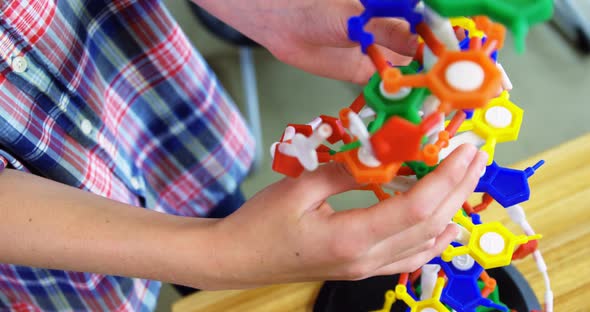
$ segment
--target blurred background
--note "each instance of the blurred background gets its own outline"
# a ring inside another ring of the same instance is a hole
[[[510,36],[500,56],[500,61],[515,85],[510,99],[526,111],[519,141],[498,145],[495,159],[500,164],[506,166],[567,141],[590,131],[590,57],[579,52],[570,39],[579,39],[581,31],[576,29],[572,30],[562,25],[559,31],[553,23],[535,27],[528,36],[526,53],[521,55],[515,52]],[[358,86],[313,76],[279,62],[269,53],[262,48],[253,48],[253,62],[259,100],[261,127],[263,158],[259,167],[252,173],[243,186],[244,193],[249,197],[269,184],[282,177],[271,170],[269,149],[271,144],[279,139],[287,123],[307,123],[320,114],[337,116],[340,109],[350,104],[362,89]],[[247,112],[238,46],[221,39],[204,27],[197,19],[189,2],[181,0],[166,0],[169,9],[177,19],[187,35],[215,71],[224,86],[246,116]],[[331,203],[338,208],[365,206],[374,201],[373,195],[357,192],[335,198]],[[157,308],[159,312],[170,311],[171,304],[181,297],[168,285],[164,285]],[[590,18],[590,0],[575,0],[582,17]],[[566,15],[565,21],[572,21]]]

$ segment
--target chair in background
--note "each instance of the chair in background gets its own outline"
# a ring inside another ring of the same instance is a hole
[[[581,11],[580,6],[571,0],[555,0],[555,12],[553,21],[567,38],[573,41],[582,53],[590,54],[590,12],[585,12],[585,14]],[[590,9],[590,3],[585,7]],[[579,0],[582,1],[590,1],[590,0]]]

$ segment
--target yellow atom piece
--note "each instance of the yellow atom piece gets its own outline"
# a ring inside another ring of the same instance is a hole
[[[482,38],[486,35],[485,34],[484,32],[478,29],[475,23],[472,19],[465,17],[455,17],[449,19],[452,26],[455,27],[460,27],[468,31],[469,33],[469,38],[475,38],[473,37]],[[422,37],[418,36],[418,42],[420,43],[424,42]]]
[[[456,17],[454,18],[450,18],[451,25],[454,27],[460,27],[468,31],[469,33],[469,38],[475,38],[473,37],[483,38],[485,35],[485,33],[477,28],[475,23],[472,19],[464,17]]]
[[[373,311],[370,312],[390,312],[392,307],[396,300],[396,295],[394,291],[395,290],[388,290],[385,294],[385,301],[382,309]]]
[[[458,130],[458,132],[472,131],[487,142],[480,148],[489,154],[488,165],[492,163],[494,159],[495,148],[498,143],[514,141],[518,139],[519,134],[523,120],[524,111],[511,101],[508,91],[504,91],[500,96],[491,100],[484,108],[475,110],[472,119],[465,121]]]
[[[404,301],[410,308],[410,312],[450,312],[440,301],[441,296],[445,281],[445,279],[441,277],[438,277],[434,288],[432,297],[428,299],[420,301],[416,301],[413,297],[408,294],[407,289],[405,285],[397,285],[395,289],[395,293],[397,298]]]
[[[458,247],[448,246],[441,256],[442,260],[447,262],[451,261],[454,257],[468,254],[472,257],[485,269],[489,269],[506,266],[510,264],[516,246],[526,243],[531,240],[541,239],[542,235],[535,235],[531,236],[521,235],[516,236],[499,222],[494,222],[476,225],[472,223],[469,217],[465,216],[459,211],[452,220],[467,229],[471,234],[468,244],[463,246]]]

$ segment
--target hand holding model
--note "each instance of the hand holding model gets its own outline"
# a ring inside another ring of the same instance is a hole
[[[342,165],[332,164],[321,167],[316,171],[304,174],[298,179],[287,178],[267,188],[255,196],[233,215],[219,221],[216,227],[218,241],[210,247],[215,249],[214,255],[220,257],[217,271],[223,274],[219,280],[207,285],[216,288],[254,286],[274,283],[334,279],[356,280],[372,276],[393,274],[417,269],[443,251],[458,234],[456,226],[448,223],[474,189],[487,161],[487,155],[466,144],[444,161],[438,169],[420,181],[410,192],[388,199],[370,207],[337,212],[325,200],[332,195],[356,189],[360,187]]]
[[[198,4],[241,32],[261,44],[282,61],[311,73],[330,78],[358,83],[366,83],[376,70],[369,59],[360,52],[357,45],[351,42],[348,37],[347,23],[350,16],[357,15],[364,10],[360,1],[350,0],[304,0],[300,1],[280,0],[271,1],[267,0],[236,1],[193,0]],[[406,64],[410,59],[406,56],[413,56],[418,45],[417,36],[411,33],[406,21],[395,19],[382,19],[370,23],[366,29],[375,35],[375,40],[389,61],[397,65]]]

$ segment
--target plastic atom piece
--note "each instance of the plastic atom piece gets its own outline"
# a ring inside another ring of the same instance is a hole
[[[428,299],[424,300],[416,301],[408,292],[408,288],[404,285],[398,284],[395,289],[395,293],[397,298],[405,302],[410,308],[410,312],[449,312],[450,310],[446,308],[444,304],[440,300],[442,292],[445,282],[444,278],[438,278],[435,285],[432,297]]]
[[[385,122],[389,118],[393,116],[399,116],[415,124],[421,123],[420,109],[424,102],[428,93],[427,88],[402,88],[394,93],[390,93],[385,90],[383,81],[377,72],[370,80],[364,91],[364,97],[368,106],[374,110],[376,114],[376,118],[370,128],[375,129],[380,128]],[[398,69],[404,74],[410,75],[418,72],[411,66],[406,66]]]
[[[487,152],[489,164],[493,161],[495,153],[496,144],[518,140],[519,135],[523,119],[523,110],[510,101],[509,93],[504,90],[500,96],[490,101],[483,109],[475,111],[473,117],[459,128],[458,132],[472,131],[486,141],[482,148],[483,151]]]
[[[553,0],[457,0],[453,1],[443,0],[423,0],[426,4],[435,10],[440,14],[447,17],[472,16],[485,15],[501,23],[511,30],[515,38],[516,48],[520,52],[524,51],[524,45],[525,38],[530,28],[534,25],[549,20],[553,14]]]
[[[394,290],[388,290],[385,294],[385,300],[382,309],[371,311],[372,312],[390,312],[394,303],[396,302],[396,295]]]
[[[517,236],[508,230],[505,226],[498,222],[492,222],[478,225],[474,225],[470,219],[462,214],[462,212],[458,212],[454,217],[454,221],[470,232],[470,238],[467,245],[458,247],[450,246],[443,252],[441,258],[445,261],[449,262],[455,257],[465,255],[469,255],[475,259],[484,269],[490,269],[510,265],[516,246],[527,243],[528,241],[540,239],[542,235],[535,235],[531,236],[521,235]]]
[[[361,46],[363,53],[367,53],[368,47],[372,45],[374,41],[374,38],[372,34],[364,30],[365,25],[373,18],[402,18],[409,22],[412,31],[415,31],[415,26],[422,21],[422,15],[418,14],[415,9],[416,6],[419,1],[413,0],[361,0],[361,2],[365,8],[365,11],[359,16],[350,18],[348,24],[349,39],[354,42],[358,42]]]
[[[480,289],[478,281],[484,272],[484,270],[470,255],[461,255],[453,258],[451,262],[445,262],[439,257],[434,259],[429,263],[440,265],[447,278],[447,283],[441,295],[441,301],[456,311],[475,311],[477,307],[483,306],[507,312],[508,310],[505,306],[499,305],[486,298]],[[495,287],[495,280],[489,279],[492,285],[492,292]]]
[[[441,102],[439,110],[446,113],[456,109],[470,109],[483,107],[492,99],[501,87],[502,77],[501,72],[489,57],[493,51],[493,44],[491,40],[482,47],[481,41],[473,39],[469,50],[463,51],[448,51],[441,44],[435,53],[439,58],[432,70],[425,74],[405,75],[397,68],[388,68],[383,73],[384,87],[385,91],[391,93],[398,93],[402,88],[415,87],[428,87]],[[426,27],[423,23],[419,27]]]
[[[386,183],[392,180],[402,164],[401,162],[395,163],[390,163],[385,165],[375,161],[374,167],[367,165],[367,161],[362,161],[363,155],[366,150],[361,148],[339,153],[334,156],[334,160],[344,164],[348,170],[352,173],[355,178],[357,183],[362,184],[381,184]]]
[[[392,118],[378,131],[372,136],[370,140],[376,155],[379,160],[386,163],[395,162],[414,161],[424,159],[420,154],[422,139],[441,119],[440,115],[435,114],[424,120],[421,124],[417,126],[406,120],[396,116]],[[438,162],[438,155],[436,152],[434,162]]]
[[[474,192],[480,192],[487,193],[505,208],[513,206],[528,200],[530,196],[530,189],[528,180],[544,163],[543,159],[535,165],[524,170],[519,170],[510,168],[500,167],[494,162],[487,167],[485,173],[481,178]]]

